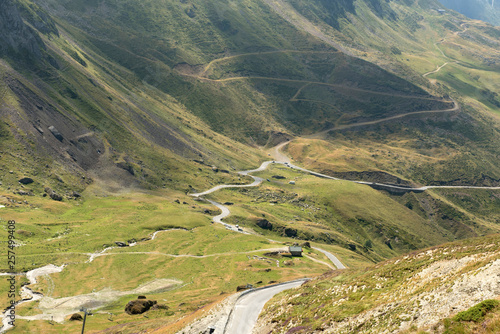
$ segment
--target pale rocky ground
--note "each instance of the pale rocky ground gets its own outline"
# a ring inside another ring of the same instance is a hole
[[[208,314],[196,320],[178,332],[176,334],[191,334],[208,333],[207,329],[211,326],[216,328],[214,334],[222,334],[227,321],[234,306],[240,294],[241,293],[237,293],[229,296],[223,301],[218,305],[210,310]]]

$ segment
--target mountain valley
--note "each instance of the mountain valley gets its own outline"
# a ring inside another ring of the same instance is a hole
[[[500,239],[500,28],[446,9],[435,0],[308,0],[144,0],[0,0],[0,213],[2,246],[7,254],[11,234],[16,258],[14,271],[3,260],[1,273],[15,273],[17,323],[8,333],[62,333],[79,331],[83,323],[68,318],[83,307],[93,311],[85,326],[88,333],[181,333],[234,297],[237,288],[249,284],[255,287],[312,277],[300,288],[279,294],[266,306],[256,327],[263,333],[437,332],[442,333],[474,333],[482,323],[486,334],[498,330],[498,307],[476,323],[457,320],[454,315],[486,300],[499,298],[494,279]],[[125,314],[125,305],[139,294],[155,300],[159,306],[141,315]],[[9,306],[9,281],[0,283],[0,303],[4,310]],[[334,254],[349,269],[337,271],[323,251]],[[291,257],[286,249],[295,244],[302,245],[304,257]],[[478,289],[480,278],[490,282],[483,294],[464,291]],[[221,185],[236,185],[201,196],[192,196]],[[229,211],[222,224],[216,223],[221,207]],[[267,161],[274,161],[261,170],[241,174]],[[9,233],[7,222],[15,220],[15,232]]]

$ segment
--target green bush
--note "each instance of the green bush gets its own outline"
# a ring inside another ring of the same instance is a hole
[[[452,320],[459,321],[470,321],[477,322],[482,321],[487,313],[498,307],[500,303],[498,300],[486,300],[472,307],[465,311],[458,313]]]

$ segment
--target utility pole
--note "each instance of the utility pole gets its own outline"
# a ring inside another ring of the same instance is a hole
[[[87,314],[92,315],[91,311],[86,309],[86,308],[83,307],[79,310],[82,312],[84,312],[84,316],[82,330],[81,334],[84,334],[85,325],[86,321]]]

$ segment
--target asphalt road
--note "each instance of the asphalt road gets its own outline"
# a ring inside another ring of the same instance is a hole
[[[266,302],[279,292],[289,289],[297,287],[303,284],[307,279],[306,279],[289,282],[250,292],[239,298],[234,307],[226,327],[224,334],[251,334],[251,333],[259,315],[263,308]]]
[[[340,261],[336,256],[322,249],[316,247],[312,247],[312,248],[321,252],[326,255],[331,262],[338,268],[336,269],[346,269],[346,268]]]

